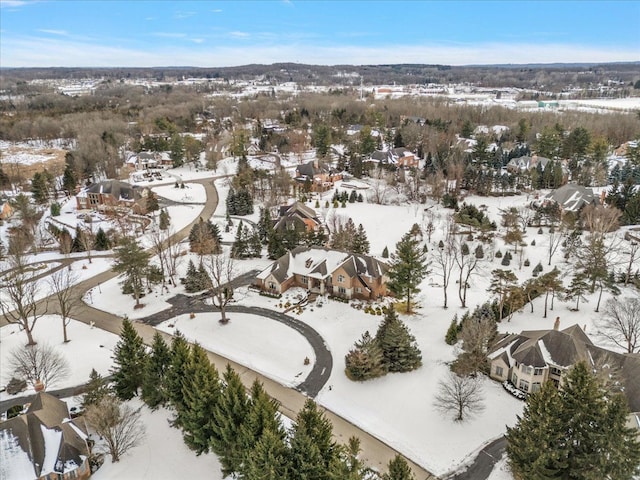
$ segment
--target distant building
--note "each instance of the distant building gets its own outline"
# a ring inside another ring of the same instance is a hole
[[[87,443],[87,434],[84,422],[78,419],[70,420],[70,416],[66,403],[45,392],[38,392],[30,405],[26,413],[0,423],[0,458],[2,462],[0,469],[3,480],[30,480],[34,479],[53,480],[88,479],[91,474],[88,458],[90,453]]]
[[[571,183],[569,183],[551,192],[542,199],[542,204],[544,205],[552,202],[558,204],[562,212],[577,212],[587,205],[596,205],[600,203],[591,188]]]
[[[527,171],[533,168],[537,168],[540,164],[543,171],[551,160],[545,157],[540,157],[536,155],[531,156],[524,156],[512,159],[508,162],[506,166],[507,170],[512,172],[523,171]]]
[[[300,165],[296,168],[296,176],[295,180],[299,183],[311,182],[311,190],[314,191],[324,192],[332,188],[335,182],[342,179],[342,174],[329,167],[322,164],[316,159],[308,162],[308,163]]]
[[[316,211],[300,202],[296,202],[290,205],[281,206],[279,210],[279,216],[274,225],[274,230],[281,232],[288,230],[297,230],[303,232],[309,232],[316,231],[322,228],[322,224],[318,218]]]

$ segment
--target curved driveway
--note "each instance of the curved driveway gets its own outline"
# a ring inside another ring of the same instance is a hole
[[[311,346],[314,352],[315,360],[312,370],[303,382],[298,385],[296,389],[314,398],[320,391],[329,379],[333,363],[331,354],[320,334],[307,324],[283,313],[260,307],[237,305],[228,305],[226,311],[231,313],[235,312],[255,315],[279,322],[295,330],[303,336]],[[138,320],[149,325],[156,326],[162,322],[173,318],[178,315],[190,313],[210,312],[216,308],[201,301],[203,297],[192,297],[179,294],[168,300],[172,306],[171,308]],[[255,272],[249,272],[249,278],[255,277]]]

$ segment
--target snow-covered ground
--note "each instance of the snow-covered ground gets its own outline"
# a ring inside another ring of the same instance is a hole
[[[152,191],[158,195],[174,202],[185,203],[205,203],[207,199],[205,189],[203,185],[195,183],[186,183],[184,188],[176,188],[175,185],[166,185],[153,187]]]
[[[118,336],[73,320],[67,327],[67,332],[70,342],[64,343],[61,317],[57,315],[46,315],[37,321],[33,333],[34,339],[40,344],[48,344],[52,346],[65,357],[70,367],[70,375],[56,385],[46,386],[56,389],[76,386],[87,382],[93,368],[103,376],[108,375],[112,362],[113,350],[118,340]],[[11,379],[13,373],[8,366],[8,360],[11,354],[15,349],[24,348],[27,342],[26,334],[18,329],[18,325],[8,325],[0,328],[0,381],[3,386]],[[0,395],[0,401],[12,397],[3,391]],[[33,388],[28,385],[28,392]]]
[[[91,478],[97,480],[111,480],[120,479],[151,480],[176,478],[222,480],[221,466],[217,457],[211,453],[198,456],[184,444],[180,429],[172,428],[169,424],[172,413],[163,407],[152,411],[139,400],[135,399],[128,402],[135,408],[141,407],[141,418],[146,430],[145,436],[141,443],[121,457],[119,462],[113,464],[108,456],[104,464]]]
[[[219,324],[220,313],[198,313],[194,319],[190,319],[188,314],[181,315],[156,327],[162,331],[173,334],[179,329],[189,341],[198,342],[206,349],[212,351],[261,373],[285,385],[294,387],[303,381],[311,370],[315,359],[312,349],[304,337],[291,328],[272,320],[255,315],[235,313],[227,313],[231,321],[225,325]],[[309,365],[304,365],[305,357],[310,359]]]
[[[507,463],[507,459],[506,455],[502,455],[504,456],[497,462],[487,480],[515,480],[509,468]]]

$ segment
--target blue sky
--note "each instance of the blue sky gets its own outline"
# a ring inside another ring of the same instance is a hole
[[[432,63],[456,65],[475,64],[640,61],[640,1],[436,1],[349,1],[273,0],[249,1],[35,0],[0,0],[0,67],[92,66],[185,66],[218,67],[257,63],[292,62],[318,64]]]

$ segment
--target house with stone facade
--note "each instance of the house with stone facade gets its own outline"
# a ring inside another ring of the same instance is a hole
[[[300,246],[285,254],[257,275],[255,284],[263,291],[273,294],[280,294],[293,287],[302,287],[311,293],[332,295],[348,299],[354,298],[366,300],[376,299],[387,294],[387,278],[388,265],[370,256],[350,253],[321,247],[310,247]]]
[[[137,214],[142,214],[146,213],[146,199],[147,189],[134,186],[128,183],[117,180],[108,180],[103,182],[95,183],[84,189],[76,195],[77,209],[81,210],[85,209],[106,210],[117,208],[126,208]]]

